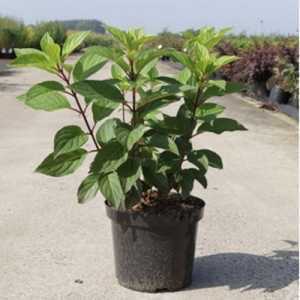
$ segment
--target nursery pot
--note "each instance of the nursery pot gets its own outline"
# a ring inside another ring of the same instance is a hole
[[[130,289],[147,292],[154,292],[166,290],[171,291],[178,290],[187,286],[191,283],[197,228],[198,221],[203,217],[205,203],[201,200],[197,199],[202,204],[198,207],[191,207],[184,209],[177,215],[171,215],[148,214],[144,212],[121,211],[113,208],[106,203],[106,211],[108,216],[111,220],[112,228],[116,276],[120,285]]]
[[[265,82],[254,81],[250,84],[249,85],[250,93],[255,95],[263,99],[267,97],[268,95],[268,91]]]
[[[283,104],[287,104],[291,95],[290,93],[285,91],[278,86],[276,84],[271,90],[269,98],[272,102],[283,103]]]

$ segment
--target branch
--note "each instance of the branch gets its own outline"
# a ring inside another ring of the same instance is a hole
[[[87,128],[90,136],[91,136],[97,150],[100,150],[100,148],[95,137],[93,133],[92,127],[91,127],[87,118],[85,114],[85,112],[81,105],[77,95],[75,91],[70,87],[70,82],[69,78],[65,75],[63,68],[60,68],[60,72],[61,78],[65,81],[69,88],[71,92],[72,93],[70,93],[75,100],[79,111],[83,118]]]
[[[78,113],[81,114],[81,112],[75,108],[71,107],[69,109]]]

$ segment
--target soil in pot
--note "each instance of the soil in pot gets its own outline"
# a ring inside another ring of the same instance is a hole
[[[167,199],[159,199],[155,197],[144,198],[139,205],[130,210],[124,211],[117,210],[106,204],[107,214],[112,222],[112,227],[114,247],[116,276],[121,285],[131,289],[147,292],[154,292],[166,290],[173,291],[181,289],[187,286],[191,283],[197,228],[198,221],[203,217],[205,203],[200,199],[191,196],[184,201],[178,201],[178,196],[173,196]]]

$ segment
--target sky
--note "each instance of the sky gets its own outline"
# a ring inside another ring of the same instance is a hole
[[[108,24],[126,29],[130,27],[143,27],[148,33],[156,33],[166,29],[173,31],[182,31],[188,28],[192,28],[196,29],[203,26],[208,25],[219,28],[228,26],[233,28],[236,33],[245,32],[253,34],[268,33],[272,33],[293,34],[297,33],[298,23],[298,0],[149,0],[37,0],[0,0],[0,15],[13,16],[23,20],[26,23],[34,23],[38,21],[47,20],[78,19],[98,19]]]

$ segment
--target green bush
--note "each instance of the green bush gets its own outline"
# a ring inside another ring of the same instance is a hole
[[[99,34],[92,32],[91,32],[84,42],[84,47],[95,46],[101,46],[108,47],[112,46],[113,42],[112,36],[104,34]]]
[[[51,21],[47,22],[43,22],[36,24],[38,25],[33,26],[33,34],[30,47],[39,49],[40,47],[40,41],[44,34],[48,32],[55,40],[59,45],[63,44],[66,38],[66,30],[63,25],[59,22],[55,21]]]
[[[156,47],[161,46],[164,48],[173,48],[177,50],[181,50],[183,49],[184,41],[185,41],[183,37],[179,34],[173,33],[166,30],[164,30],[164,31],[160,33],[155,37],[153,39],[149,44],[150,47]]]
[[[22,47],[26,46],[27,36],[28,34],[27,29],[24,24],[20,21],[12,18],[6,17],[0,17],[0,48],[7,48]]]

